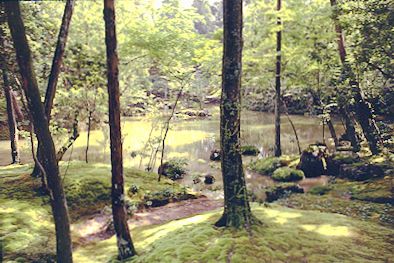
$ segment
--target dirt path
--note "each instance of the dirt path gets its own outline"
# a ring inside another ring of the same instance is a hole
[[[223,200],[212,200],[205,197],[187,200],[168,204],[165,206],[152,208],[137,212],[129,219],[128,224],[131,229],[141,226],[160,224],[208,211],[214,210],[223,206]],[[97,214],[81,220],[75,224],[72,225],[72,230],[75,242],[74,247],[101,240],[107,239],[114,235],[114,231],[111,222],[112,215],[109,212],[104,214]]]

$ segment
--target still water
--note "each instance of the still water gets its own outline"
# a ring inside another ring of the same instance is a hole
[[[220,163],[208,161],[211,150],[219,147],[219,117],[217,109],[210,119],[179,120],[173,119],[166,141],[165,160],[172,158],[183,158],[187,160],[189,175],[184,178],[182,183],[202,192],[209,190],[221,188]],[[157,139],[160,135],[161,131],[160,125],[155,125],[158,120],[124,118],[122,124],[124,165],[144,169],[149,161],[152,149],[156,149]],[[243,145],[255,145],[265,155],[272,154],[274,139],[274,115],[270,113],[243,111],[241,123],[241,137]],[[322,141],[323,130],[319,118],[306,116],[291,116],[298,133],[302,148],[317,141]],[[109,131],[108,125],[104,125],[99,129],[92,131],[90,135],[90,144],[88,158],[90,162],[110,162]],[[281,129],[282,150],[283,154],[297,154],[298,150],[293,131],[290,124],[285,116],[283,115]],[[87,132],[81,132],[80,136],[64,156],[63,161],[74,160],[85,160],[85,153],[87,137]],[[197,175],[212,174],[217,178],[216,183],[210,187],[202,184],[194,185],[193,180]],[[10,162],[9,141],[0,141],[0,165],[5,165]],[[263,177],[247,171],[246,175],[248,180],[256,182],[253,186],[258,187],[272,184],[269,178]],[[21,157],[22,162],[31,162],[31,155],[28,140],[20,142],[22,148]],[[258,157],[244,157],[244,163],[247,164]],[[325,129],[326,143],[331,144],[329,137],[328,129]],[[55,143],[60,146],[63,142],[59,137]],[[341,132],[342,128],[338,123],[336,127],[337,132]],[[158,152],[155,171],[160,162]]]

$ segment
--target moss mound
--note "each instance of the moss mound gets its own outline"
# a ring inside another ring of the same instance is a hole
[[[278,206],[267,208],[253,204],[252,208],[255,215],[262,221],[263,225],[253,226],[250,232],[214,228],[213,223],[221,216],[219,211],[199,215],[175,221],[162,225],[133,229],[133,236],[139,255],[128,262],[382,262],[389,261],[392,247],[389,240],[394,230],[371,223],[363,222],[339,215],[283,208]],[[75,262],[107,262],[116,259],[116,241],[114,237],[107,240],[78,249],[74,252]]]
[[[317,185],[319,186],[315,186],[309,189],[308,193],[310,194],[317,195],[324,195],[328,193],[332,188],[330,186],[322,185]]]
[[[262,159],[255,162],[251,164],[250,168],[254,171],[258,172],[259,174],[266,175],[272,175],[272,174],[275,170],[283,165],[278,157],[269,157]]]
[[[304,177],[304,173],[300,170],[295,169],[287,167],[282,167],[277,169],[273,172],[272,177],[275,181],[286,182],[292,182],[302,180]]]

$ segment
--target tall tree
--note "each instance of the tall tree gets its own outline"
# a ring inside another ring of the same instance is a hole
[[[338,48],[340,58],[343,68],[343,75],[348,78],[352,96],[355,102],[354,106],[355,116],[361,127],[364,135],[368,142],[370,150],[373,154],[377,154],[381,151],[380,147],[379,132],[376,125],[372,111],[369,104],[365,99],[355,74],[350,64],[347,60],[347,55],[344,38],[344,36],[336,11],[333,17],[335,25],[335,30],[337,34],[337,38]],[[337,0],[330,0],[331,6],[335,8],[337,7]]]
[[[123,167],[122,145],[121,136],[120,109],[120,103],[119,98],[120,96],[118,74],[119,74],[118,67],[117,42],[116,33],[114,0],[104,0],[105,39],[107,59],[107,69],[109,109],[110,141],[112,173],[112,186],[111,190],[112,206],[113,220],[116,233],[118,249],[118,257],[122,260],[134,256],[136,254],[127,223],[127,215],[125,207]]]
[[[275,114],[275,148],[274,153],[278,158],[282,154],[281,150],[280,129],[280,114],[281,92],[281,51],[282,33],[281,26],[282,24],[280,14],[282,0],[277,0],[277,13],[278,11],[277,22],[278,30],[276,36],[276,68],[275,91],[275,110],[274,108]]]
[[[46,92],[45,97],[44,106],[45,104],[45,112],[48,122],[50,121],[51,113],[55,96],[57,83],[60,72],[61,67],[64,53],[67,41],[68,33],[72,15],[75,3],[75,0],[67,0],[65,7],[61,25],[58,36],[57,43],[53,59]],[[39,161],[41,160],[41,147],[38,143],[37,154]],[[39,174],[40,168],[39,170],[38,164],[36,164],[32,174],[35,175]]]
[[[254,218],[251,212],[247,192],[240,150],[240,120],[241,100],[240,96],[242,67],[242,48],[243,44],[242,33],[242,26],[243,22],[242,15],[242,0],[224,0],[223,10],[224,14],[224,46],[222,72],[222,85],[220,127],[221,149],[221,163],[224,191],[224,213],[215,226],[240,227],[248,227],[254,222]]]
[[[0,18],[2,21],[0,21],[0,67],[2,71],[3,83],[3,87],[6,100],[6,106],[8,122],[9,134],[11,147],[11,151],[12,165],[20,162],[19,150],[18,145],[18,139],[19,135],[17,125],[15,108],[14,107],[14,101],[13,97],[12,90],[8,76],[7,67],[7,59],[5,51],[4,39],[5,33],[2,27],[4,21],[3,20],[5,17],[3,14],[3,9],[1,6],[0,13],[1,11]]]
[[[58,164],[56,158],[55,148],[45,113],[34,71],[30,48],[27,41],[25,29],[20,10],[19,1],[7,1],[5,4],[6,13],[8,17],[8,23],[11,33],[16,54],[17,61],[22,79],[22,87],[25,93],[27,100],[28,108],[31,114],[36,135],[38,140],[42,146],[43,159],[44,168],[46,173],[50,194],[50,201],[56,229],[56,240],[57,262],[66,263],[72,262],[72,248],[68,210],[62,182],[60,177]]]

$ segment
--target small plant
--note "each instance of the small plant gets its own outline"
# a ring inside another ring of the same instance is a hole
[[[183,158],[174,158],[172,159],[171,159],[167,162],[163,163],[163,165],[159,167],[158,173],[167,177],[170,179],[175,180],[182,179],[183,177],[186,173],[187,160]]]
[[[257,156],[259,153],[260,152],[258,148],[252,145],[248,145],[244,146],[241,146],[241,151],[242,155],[251,156]]]
[[[311,188],[309,188],[311,189],[307,192],[314,195],[324,195],[330,191],[331,189],[331,187],[323,185],[318,185],[320,186],[315,186]]]
[[[300,170],[295,169],[287,167],[281,167],[274,171],[272,177],[275,181],[286,182],[290,182],[302,180],[304,177],[304,173]]]

